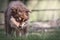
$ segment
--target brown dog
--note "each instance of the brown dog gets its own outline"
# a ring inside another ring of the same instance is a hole
[[[11,34],[15,31],[17,36],[18,35],[21,33],[22,34],[26,34],[27,32],[28,23],[29,15],[29,10],[27,8],[22,2],[18,1],[12,1],[9,5],[6,11],[5,12],[5,26],[6,34]]]

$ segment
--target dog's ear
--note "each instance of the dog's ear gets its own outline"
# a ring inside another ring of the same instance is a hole
[[[17,12],[17,8],[12,7],[12,9],[11,7],[12,13],[16,13]]]
[[[13,7],[12,9],[11,7],[11,16],[14,16],[14,18],[17,13],[17,9]]]
[[[28,15],[32,12],[28,9],[25,9],[25,13]]]

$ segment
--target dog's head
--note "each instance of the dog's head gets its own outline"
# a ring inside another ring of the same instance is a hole
[[[18,22],[20,25],[21,26],[25,24],[23,23],[29,19],[29,13],[30,11],[28,9],[24,8],[25,9],[21,8],[17,7],[18,8],[12,8],[11,11],[12,9],[11,13],[11,17],[12,15],[15,19],[17,23]]]

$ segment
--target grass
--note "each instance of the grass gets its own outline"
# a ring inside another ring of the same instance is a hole
[[[34,33],[36,34],[29,33],[29,35],[27,36],[15,37],[9,37],[8,35],[8,37],[4,34],[4,30],[2,29],[0,29],[0,40],[60,40],[60,29],[56,29],[55,31],[51,32],[46,32]],[[37,36],[37,34],[38,34],[38,35]]]

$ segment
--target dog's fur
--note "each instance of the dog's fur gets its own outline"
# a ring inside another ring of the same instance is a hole
[[[5,11],[5,30],[6,30],[6,34],[12,34],[15,31],[16,32],[16,35],[19,35],[21,33],[21,34],[26,34],[27,33],[27,27],[28,27],[29,11],[26,6],[22,2],[19,1],[13,1],[9,4],[9,6],[7,7],[7,10]],[[12,27],[11,25],[13,25]],[[14,26],[14,25],[16,25]],[[24,24],[24,25],[23,24]],[[27,24],[27,25],[26,24]],[[23,26],[22,26],[23,25]]]

